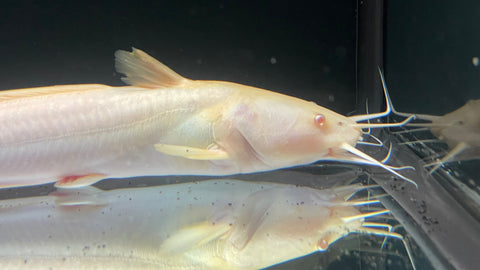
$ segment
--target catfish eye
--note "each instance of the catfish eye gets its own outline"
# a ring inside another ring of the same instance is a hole
[[[325,122],[325,120],[326,120],[324,115],[322,114],[316,114],[314,118],[314,121],[316,125],[320,127],[324,126]]]
[[[323,251],[327,249],[329,244],[328,241],[322,238],[322,239],[319,240],[317,244],[317,248],[321,251]]]

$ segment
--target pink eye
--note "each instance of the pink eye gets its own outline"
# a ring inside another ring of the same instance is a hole
[[[322,238],[319,242],[318,240],[317,246],[318,245],[319,250],[323,251],[327,249],[329,244],[328,243],[325,239]]]
[[[314,118],[314,120],[316,125],[321,127],[324,126],[325,122],[325,116],[322,114],[316,114]]]

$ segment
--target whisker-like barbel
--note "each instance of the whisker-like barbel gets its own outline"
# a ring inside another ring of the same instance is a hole
[[[381,117],[390,114],[390,105],[387,101],[387,112],[351,117],[346,117],[308,101],[262,89],[229,82],[192,80],[183,77],[141,50],[133,48],[132,52],[120,51],[115,52],[117,71],[126,75],[122,80],[131,86],[113,87],[99,84],[67,85],[0,91],[0,187],[24,186],[54,182],[56,186],[64,188],[86,186],[107,178],[122,178],[155,175],[226,175],[274,170],[282,168],[309,164],[323,160],[333,160],[379,166],[392,170],[357,150],[353,156],[348,154],[362,138],[362,128],[388,127],[393,124],[360,124],[355,122]],[[386,99],[389,100],[386,87],[384,87]]]
[[[474,155],[467,155],[463,158],[459,158],[459,160],[466,159],[478,159],[479,157],[477,153],[480,148],[480,100],[470,100],[463,106],[454,111],[441,116],[422,114],[417,114],[405,113],[396,111],[391,101],[389,96],[387,96],[393,113],[400,116],[410,118],[414,115],[416,119],[432,122],[430,123],[406,123],[406,126],[413,127],[421,127],[416,129],[411,129],[395,132],[397,134],[430,130],[432,134],[436,136],[439,140],[416,140],[409,143],[422,143],[443,142],[447,144],[451,150],[441,160],[425,165],[425,167],[432,167],[429,171],[430,175],[447,162],[452,161],[463,152],[470,151]]]
[[[386,100],[386,108],[385,112],[362,115],[350,116],[351,117],[348,117],[356,122],[368,120],[388,116],[392,111],[393,106],[391,106],[390,96],[389,98],[387,86],[382,72],[379,66],[378,68],[378,72],[379,72]]]
[[[345,150],[353,154],[358,156],[367,162],[364,163],[370,162],[370,164],[375,165],[381,167],[395,175],[403,179],[408,182],[414,184],[418,189],[418,185],[412,180],[398,173],[394,170],[373,158],[369,156],[357,149],[347,144],[343,144],[342,147]]]
[[[79,269],[174,269],[178,270],[195,269],[259,269],[312,253],[325,250],[333,243],[351,233],[366,233],[402,239],[401,235],[391,231],[370,228],[369,218],[389,213],[385,210],[363,214],[354,206],[344,199],[365,188],[359,185],[352,185],[320,190],[292,185],[222,179],[199,182],[142,188],[133,188],[102,191],[92,187],[75,190],[59,190],[48,196],[6,200],[0,201],[0,269]],[[355,205],[379,203],[375,201],[355,201]]]
[[[394,127],[404,126],[412,120],[416,118],[416,116],[415,115],[411,115],[406,119],[400,122],[396,123],[378,123],[374,124],[368,123],[358,123],[353,125],[353,126],[363,128],[370,128],[374,127],[375,128]]]

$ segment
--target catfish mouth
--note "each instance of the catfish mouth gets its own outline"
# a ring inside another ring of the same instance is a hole
[[[367,154],[355,148],[355,144],[360,144],[375,145],[380,146],[384,144],[381,141],[375,138],[379,144],[363,142],[360,135],[353,145],[348,143],[346,139],[342,141],[337,148],[329,148],[325,159],[336,161],[370,165],[381,167],[398,177],[408,182],[414,184],[418,189],[418,185],[412,180],[396,172],[395,170],[410,168],[415,169],[412,167],[404,167],[396,168],[384,164],[390,155],[391,147],[386,159],[379,161]],[[358,129],[363,134],[369,134],[371,128],[375,128],[396,127],[405,125],[415,118],[415,115],[411,115],[400,123],[370,123],[370,121],[379,118],[388,116],[392,111],[393,107],[388,92],[383,74],[379,67],[378,69],[384,92],[386,104],[386,109],[384,112],[369,114],[368,111],[368,103],[367,106],[367,114],[350,116],[349,119],[355,122],[350,126]],[[367,132],[363,132],[364,128],[369,130]],[[367,121],[366,123],[362,121]]]
[[[381,167],[386,170],[398,177],[414,185],[418,188],[418,185],[412,180],[402,175],[395,171],[401,169],[410,168],[415,169],[409,166],[397,168],[386,165],[382,162],[377,160],[369,155],[359,150],[353,146],[347,143],[343,143],[337,148],[329,148],[325,159],[328,159],[334,161],[347,162],[359,164],[363,164]],[[390,154],[390,150],[386,159],[387,161]]]
[[[328,148],[327,152],[322,159],[328,160],[345,162],[356,163],[363,163],[363,159],[359,159],[356,155],[352,154],[341,147],[331,147],[333,148]],[[352,147],[354,146],[349,145]]]

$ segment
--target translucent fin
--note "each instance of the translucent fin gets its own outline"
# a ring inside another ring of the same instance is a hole
[[[75,175],[63,177],[63,178],[55,183],[55,187],[60,188],[76,188],[88,186],[106,178],[106,175],[102,174],[89,174],[85,175]]]
[[[205,221],[203,222],[197,223],[180,229],[167,239],[163,242],[160,248],[160,253],[169,255],[182,254],[191,249],[198,247],[216,239],[229,231],[232,227],[227,224],[217,224],[210,222]]]
[[[178,74],[154,58],[142,51],[134,48],[133,47],[131,52],[121,50],[115,51],[115,67],[118,72],[126,75],[127,76],[121,79],[126,83],[135,86],[150,88],[165,88],[183,84],[190,81]]]
[[[228,153],[220,149],[214,149],[216,148],[208,149],[204,149],[185,146],[172,145],[162,144],[155,144],[154,146],[156,150],[160,152],[168,155],[184,157],[184,158],[198,160],[221,160],[228,159],[229,157]]]
[[[267,200],[263,200],[255,204],[248,204],[246,208],[243,208],[241,213],[238,217],[236,222],[235,229],[230,236],[230,240],[235,248],[239,251],[245,248],[255,234],[264,223],[265,219],[268,217],[270,208],[272,207],[272,201]]]
[[[427,167],[435,165],[429,172],[431,174],[437,170],[440,166],[450,160],[455,156],[459,154],[467,148],[468,148],[468,144],[465,143],[465,142],[461,142],[455,146],[450,152],[439,161],[437,162],[425,165],[425,167]]]
[[[108,202],[102,194],[104,191],[100,189],[96,188],[92,186],[81,187],[83,188],[73,189],[59,189],[49,194],[49,196],[55,196],[55,204],[61,206],[75,207],[82,206],[102,206],[108,204]]]

